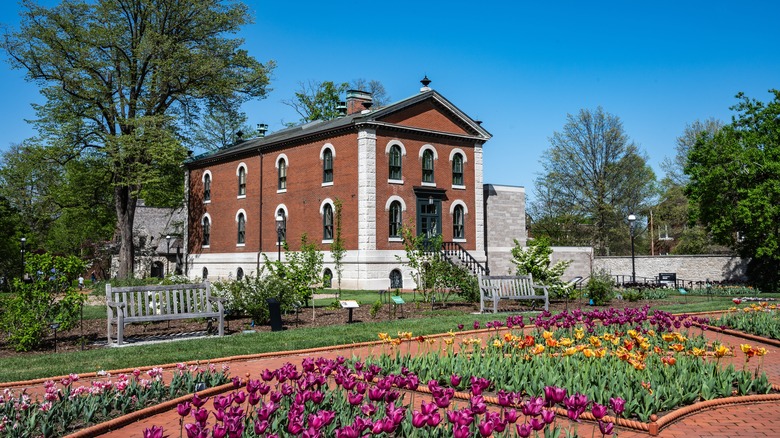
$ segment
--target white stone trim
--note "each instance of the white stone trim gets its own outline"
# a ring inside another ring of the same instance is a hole
[[[388,184],[393,184],[402,185],[404,184],[404,180],[403,179],[399,180],[393,179],[388,179]]]
[[[376,129],[361,129],[358,133],[358,157],[362,157],[358,161],[358,251],[376,250],[376,133]]]
[[[204,213],[201,218],[200,224],[203,225],[203,220],[207,218],[209,220],[210,224],[213,224],[213,221],[209,213],[207,212],[208,213]]]
[[[235,221],[237,224],[239,216],[239,215],[243,213],[244,215],[245,225],[248,221],[248,217],[244,209],[243,208],[238,210],[235,216]]]
[[[388,242],[403,242],[403,237],[389,237],[388,240]]]
[[[279,162],[283,159],[285,161],[288,171],[289,169],[290,163],[288,158],[287,158],[286,154],[282,153],[278,155],[275,162],[275,166],[278,170],[279,166]]]
[[[421,186],[432,187],[436,187],[436,183],[434,182],[421,182]]]
[[[406,156],[407,154],[406,149],[404,145],[400,140],[394,139],[390,141],[389,141],[386,147],[385,151],[386,155],[389,155],[392,146],[397,144],[400,148],[402,157]]]
[[[323,187],[333,186],[334,184],[334,182],[332,181],[328,182],[324,182],[320,185]],[[286,188],[284,191],[286,192]]]
[[[462,243],[468,242],[467,241],[467,239],[463,238],[453,238],[453,242]]]
[[[207,175],[211,178],[212,184],[213,182],[213,176],[210,170],[205,170],[202,175],[201,178],[202,182],[205,182],[205,176]]]
[[[402,209],[402,213],[403,212],[407,210],[405,202],[403,198],[397,195],[393,195],[388,198],[388,199],[385,206],[385,211],[389,211],[390,206],[393,201],[399,201],[401,205]]]
[[[281,209],[285,212],[285,216],[286,220],[289,220],[289,213],[287,208],[285,204],[280,204],[276,206],[276,207],[273,211],[273,217],[274,223],[275,223],[277,212]]]
[[[484,239],[481,237],[484,236],[484,219],[483,215],[484,211],[483,186],[483,149],[481,144],[477,143],[474,147],[474,186],[475,200],[473,217],[475,226],[476,246],[475,250],[482,258],[484,254]]]
[[[466,186],[464,185],[452,185],[452,189],[455,190],[465,190],[466,188]]]
[[[245,162],[240,162],[237,167],[236,170],[236,176],[238,176],[241,168],[243,167],[244,168],[245,176],[246,174],[248,179],[248,168]]]
[[[330,149],[332,154],[332,156],[335,160],[336,155],[335,148],[331,143],[325,143],[321,148],[319,156],[320,160],[324,160],[324,152],[326,149]]]
[[[464,211],[464,215],[468,215],[469,214],[468,209],[468,207],[464,201],[460,200],[456,200],[452,202],[450,206],[449,211],[451,215],[454,214],[454,210],[457,205],[461,205],[463,207]]]
[[[449,161],[453,161],[455,153],[456,154],[457,153],[461,154],[463,161],[464,164],[467,163],[467,156],[465,152],[461,149],[459,148],[455,148],[450,152],[449,157]]]
[[[426,150],[430,150],[434,153],[433,154],[434,161],[438,160],[438,154],[436,149],[433,145],[429,144],[425,144],[420,148],[419,155],[419,159],[422,160],[423,154]]]
[[[325,198],[321,203],[319,210],[320,215],[324,215],[324,206],[327,204],[331,205],[330,206],[335,215],[335,209],[334,202],[329,198]]]

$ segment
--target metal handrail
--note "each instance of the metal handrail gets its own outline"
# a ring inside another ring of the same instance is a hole
[[[474,274],[477,275],[489,275],[489,268],[483,265],[478,261],[464,248],[457,242],[442,242],[442,251],[447,258],[454,256]]]

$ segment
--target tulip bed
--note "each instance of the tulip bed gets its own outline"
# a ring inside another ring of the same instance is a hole
[[[648,421],[651,414],[667,411],[702,400],[728,396],[771,392],[771,386],[766,375],[720,366],[721,357],[734,355],[733,349],[717,343],[708,345],[704,336],[691,334],[687,329],[695,322],[706,324],[706,320],[694,317],[677,316],[657,311],[651,314],[645,309],[635,309],[564,313],[553,316],[542,315],[532,321],[537,327],[530,335],[519,331],[498,331],[484,343],[481,338],[467,338],[458,345],[444,339],[444,352],[432,348],[427,354],[405,355],[397,340],[406,337],[403,333],[396,339],[380,334],[390,345],[391,351],[366,361],[393,372],[408,368],[424,381],[432,379],[446,385],[451,376],[477,376],[492,381],[491,391],[515,391],[523,394],[540,395],[546,386],[564,387],[570,393],[580,393],[605,406],[613,396],[625,399],[625,416]],[[524,325],[521,317],[509,317],[505,323],[495,322],[487,325],[496,328],[506,325],[517,329]],[[469,379],[463,379],[453,388],[460,390],[468,388]],[[760,351],[755,349],[744,352],[745,356]]]
[[[752,304],[742,308],[734,307],[724,314],[716,321],[712,324],[727,327],[756,335],[780,340],[780,314],[775,303],[770,305],[766,302],[762,302],[758,304]],[[738,299],[734,299],[735,304],[740,305],[742,300]]]
[[[144,373],[137,369],[129,375],[119,374],[114,381],[107,374],[103,380],[92,381],[90,386],[78,386],[79,376],[74,373],[58,382],[52,381],[45,382],[43,400],[33,398],[24,391],[18,394],[7,388],[0,396],[0,437],[62,436],[74,431],[193,392],[197,386],[213,387],[229,382],[227,366],[218,371],[213,365],[206,368],[180,364],[169,385],[165,385],[160,367]]]
[[[558,437],[563,429],[556,423],[555,407],[562,408],[573,421],[588,410],[598,421],[598,428],[602,436],[613,434],[614,422],[606,414],[620,415],[626,402],[619,398],[611,398],[607,405],[595,403],[584,394],[568,394],[565,389],[551,386],[544,389],[544,395],[534,397],[515,392],[497,391],[498,405],[487,404],[483,392],[494,386],[487,378],[471,377],[467,399],[457,399],[453,388],[440,385],[435,379],[425,385],[429,394],[416,393],[421,384],[417,375],[405,368],[398,374],[384,372],[380,366],[348,361],[341,357],[336,359],[304,359],[300,370],[290,363],[274,371],[264,369],[260,379],[248,380],[242,390],[238,384],[231,394],[215,396],[210,400],[195,395],[190,402],[181,404],[176,408],[181,418],[178,435],[190,438],[257,437],[271,438],[288,437],[316,438],[321,437],[354,438],[367,436],[390,437],[437,437],[512,436],[527,437],[534,433]],[[144,431],[144,438],[159,438],[176,435],[156,425]]]

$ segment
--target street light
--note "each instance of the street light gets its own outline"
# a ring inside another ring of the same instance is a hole
[[[25,255],[26,249],[26,239],[25,237],[21,237],[20,242],[21,240],[21,252],[23,264],[22,279],[24,279],[26,263]]]
[[[166,278],[169,274],[169,260],[170,246],[171,236],[167,234],[166,238],[167,242],[166,261]]]
[[[276,216],[277,243],[278,257],[278,261],[281,262],[281,243],[283,235],[284,217],[281,213]]]
[[[630,229],[631,248],[632,266],[632,283],[636,283],[635,259],[634,233],[634,224],[636,220],[636,216],[633,214],[629,214],[628,218]]]

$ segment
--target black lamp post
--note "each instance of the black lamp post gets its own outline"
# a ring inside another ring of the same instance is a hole
[[[632,283],[636,283],[635,259],[634,233],[634,225],[637,217],[633,214],[629,214],[628,218],[630,230],[631,247],[632,267]]]
[[[19,240],[21,241],[21,245],[22,265],[23,268],[22,273],[22,279],[24,279],[26,263],[25,253],[26,251],[26,239],[27,238],[23,237]]]
[[[166,238],[167,242],[166,261],[166,278],[169,274],[169,260],[170,246],[171,236],[167,234]]]
[[[277,242],[278,261],[281,261],[281,245],[283,234],[284,218],[280,213],[276,217]]]

